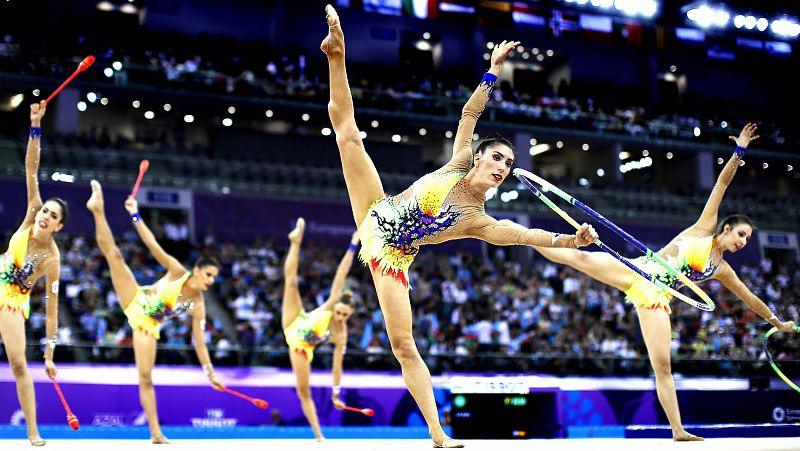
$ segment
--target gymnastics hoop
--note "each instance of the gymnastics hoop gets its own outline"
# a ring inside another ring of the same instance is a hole
[[[593,243],[617,259],[629,268],[659,288],[668,292],[673,296],[699,309],[706,311],[712,311],[716,308],[709,296],[683,274],[635,238],[617,226],[612,222],[575,198],[545,180],[526,170],[517,167],[513,173],[532,193],[577,230],[582,227],[577,222],[542,193],[540,189],[535,186],[532,181],[552,192],[564,200],[579,208],[634,246],[647,257],[653,260],[668,271],[673,276],[699,296],[703,302],[697,301],[664,284],[653,275],[645,272],[639,268],[598,239]]]
[[[768,359],[769,364],[778,376],[787,384],[796,391],[800,394],[800,388],[785,375],[778,367],[774,361],[772,355],[769,350],[767,345],[769,337],[779,330],[777,327],[773,327],[764,335],[763,344],[763,348],[764,352]],[[793,326],[793,332],[800,332],[800,326]]]

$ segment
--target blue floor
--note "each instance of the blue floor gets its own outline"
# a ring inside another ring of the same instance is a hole
[[[186,426],[162,426],[163,433],[171,439],[275,439],[314,438],[311,429],[306,426],[238,426],[234,428],[197,428]],[[149,439],[149,429],[145,426],[104,427],[100,426],[82,426],[76,431],[65,425],[39,425],[41,436],[48,439]],[[429,438],[427,427],[394,427],[378,426],[362,427],[356,426],[342,427],[322,427],[324,435],[330,439],[422,439]],[[26,429],[24,425],[16,426],[0,425],[0,439],[26,438]],[[446,432],[451,433],[450,428],[445,428]]]
[[[310,439],[314,436],[308,426],[239,426],[232,428],[217,427],[207,428],[184,426],[161,426],[165,435],[172,439]],[[707,438],[742,437],[800,437],[800,424],[784,424],[744,425],[685,425],[688,431]],[[64,425],[41,425],[39,429],[42,436],[48,439],[149,439],[149,429],[145,426],[104,427],[102,426],[81,426],[77,432]],[[323,427],[323,432],[328,439],[428,439],[427,427],[347,426]],[[671,438],[671,432],[668,425],[656,426],[568,426],[567,431],[568,438]],[[26,437],[26,426],[0,425],[0,439],[17,439]],[[446,427],[445,432],[452,434],[451,428]]]

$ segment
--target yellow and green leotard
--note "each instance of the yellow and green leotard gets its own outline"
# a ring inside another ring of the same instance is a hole
[[[673,259],[667,258],[666,260],[693,282],[702,282],[712,278],[719,266],[719,262],[714,262],[711,255],[714,236],[687,238],[679,243],[677,258]],[[626,292],[626,301],[630,302],[636,306],[651,309],[661,309],[671,314],[670,302],[673,296],[641,277],[638,278]],[[636,266],[648,273],[655,275],[658,280],[675,289],[679,289],[682,285],[675,276],[671,275],[667,270],[650,258],[642,256],[632,261]]]
[[[494,85],[494,80],[485,78],[470,98],[463,110],[455,142],[453,159],[440,169],[421,178],[400,194],[377,200],[371,205],[358,230],[362,245],[359,255],[360,260],[376,272],[396,279],[409,289],[408,270],[422,245],[439,243],[450,240],[469,237],[469,229],[491,220],[485,213],[483,199],[476,198],[471,192],[465,178],[472,165],[472,138],[475,125],[485,106]]]
[[[291,350],[303,354],[308,358],[309,362],[313,361],[313,353],[316,346],[326,342],[332,334],[328,328],[333,312],[329,310],[324,310],[319,308],[307,313],[303,310],[284,331],[286,341]]]
[[[31,233],[31,226],[12,234],[7,252],[0,257],[0,308],[22,313],[25,319],[29,318],[30,308],[30,291],[34,282],[28,280],[35,271],[39,260],[28,256],[28,245]]]
[[[135,296],[124,312],[128,319],[129,323],[134,330],[141,330],[157,340],[160,338],[160,326],[166,320],[176,316],[193,307],[193,300],[180,300],[180,295],[184,284],[191,274],[187,272],[177,280],[168,281],[164,277],[153,285],[139,287]]]

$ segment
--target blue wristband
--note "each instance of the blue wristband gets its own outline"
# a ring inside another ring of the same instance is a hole
[[[130,215],[131,220],[134,222],[138,222],[142,221],[142,218],[139,212],[137,212],[135,213]]]
[[[736,149],[735,150],[735,155],[739,158],[743,158],[746,153],[747,148],[743,148],[737,145]]]
[[[31,126],[30,128],[29,137],[33,139],[40,139],[41,137],[41,128],[39,127],[35,127]]]
[[[348,246],[348,250],[354,252],[352,253],[356,253],[358,250],[358,244],[356,244],[350,243]]]
[[[486,86],[487,94],[489,96],[491,96],[497,80],[497,76],[488,72],[484,74],[479,86]]]

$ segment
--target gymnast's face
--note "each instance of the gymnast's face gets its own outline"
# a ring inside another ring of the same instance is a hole
[[[35,216],[35,227],[37,227],[45,233],[51,234],[60,230],[63,228],[62,217],[63,212],[61,207],[56,201],[49,200],[44,203]]]
[[[751,225],[744,223],[739,223],[731,227],[730,225],[726,225],[719,239],[720,244],[723,250],[735,253],[745,247],[751,236],[753,231]]]
[[[219,269],[215,266],[211,265],[207,265],[202,267],[193,267],[193,276],[197,278],[198,285],[203,292],[207,291],[213,284],[216,278],[219,274]]]
[[[334,306],[333,311],[333,315],[334,319],[337,323],[342,324],[346,323],[347,319],[353,314],[353,308],[349,305],[341,302],[337,302]]]
[[[509,147],[502,144],[495,144],[483,150],[484,152],[476,153],[474,157],[474,163],[477,170],[477,174],[478,180],[486,181],[489,186],[498,187],[505,179],[511,170],[514,160],[514,151]]]

